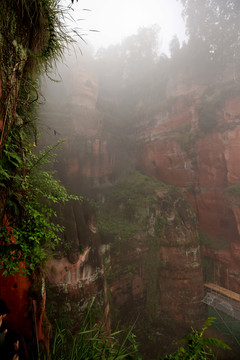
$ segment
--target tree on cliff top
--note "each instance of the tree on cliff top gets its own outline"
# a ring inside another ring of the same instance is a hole
[[[104,49],[100,49],[97,55],[97,58],[100,68],[105,71],[99,73],[101,77],[101,81],[107,81],[111,82],[112,87],[117,90],[131,86],[136,89],[140,82],[149,72],[158,59],[159,45],[159,36],[160,28],[156,25],[140,28],[137,33],[125,38],[121,44]]]
[[[231,68],[234,72],[233,76],[235,77],[235,72],[239,70],[239,66],[237,66],[240,54],[240,4],[239,0],[181,0],[184,6],[184,15],[188,32],[190,43],[197,43],[207,49],[207,55],[217,68],[220,71],[226,68]]]

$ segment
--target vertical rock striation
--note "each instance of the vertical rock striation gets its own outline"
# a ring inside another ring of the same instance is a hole
[[[138,165],[141,171],[169,184],[176,185],[182,188],[197,214],[200,226],[206,235],[201,236],[203,254],[213,261],[211,281],[215,281],[223,286],[229,287],[233,290],[240,292],[240,283],[233,273],[239,273],[240,268],[236,260],[239,252],[239,210],[235,200],[239,196],[235,191],[235,198],[227,196],[228,188],[240,182],[240,169],[238,164],[240,136],[239,103],[239,88],[233,83],[227,83],[208,89],[200,88],[188,93],[179,94],[168,108],[166,116],[156,115],[156,119],[160,119],[155,125],[150,127],[145,122],[145,129],[138,134],[138,140],[141,144],[138,156]],[[221,272],[216,271],[220,265]]]
[[[110,294],[110,307],[113,319],[116,323],[120,319],[125,326],[131,321],[138,319],[136,328],[143,343],[144,349],[151,348],[151,354],[159,352],[160,345],[166,343],[166,338],[162,335],[173,331],[169,340],[173,338],[174,330],[169,330],[178,328],[177,338],[183,329],[189,329],[190,325],[200,323],[204,317],[204,308],[201,302],[203,295],[203,282],[199,243],[196,218],[193,211],[186,200],[178,189],[161,183],[138,173],[132,173],[106,192],[98,214],[99,227],[102,237],[102,241],[110,245],[110,253],[105,266]]]

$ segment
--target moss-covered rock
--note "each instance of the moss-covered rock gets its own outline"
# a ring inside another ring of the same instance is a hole
[[[175,187],[166,185],[155,179],[144,176],[137,172],[131,172],[103,194],[101,203],[98,203],[98,215],[99,229],[103,242],[108,243],[109,249],[107,257],[105,252],[105,269],[107,276],[111,309],[113,321],[121,321],[125,326],[139,317],[136,330],[146,349],[148,342],[159,348],[161,341],[166,342],[165,336],[158,336],[169,331],[169,321],[174,326],[178,325],[179,333],[181,328],[187,328],[193,322],[200,319],[204,313],[201,304],[203,293],[203,285],[196,217],[191,207],[179,189]],[[175,336],[171,333],[171,339]]]
[[[196,218],[191,207],[178,188],[164,184],[153,178],[148,177],[136,172],[131,172],[124,178],[111,188],[104,194],[102,202],[97,204],[99,208],[98,215],[98,222],[99,230],[102,235],[103,239],[110,234],[116,235],[114,240],[132,237],[139,238],[139,233],[142,233],[142,237],[155,237],[159,239],[159,243],[169,245],[186,243],[192,243],[193,239],[186,238],[186,231],[191,229],[194,233],[196,226]]]

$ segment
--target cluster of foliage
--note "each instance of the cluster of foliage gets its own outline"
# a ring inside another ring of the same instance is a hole
[[[129,124],[129,120],[133,121],[136,114],[136,106],[140,107],[137,115],[138,119],[144,117],[148,112],[152,113],[152,108],[156,108],[154,104],[161,102],[165,94],[167,56],[160,55],[159,46],[160,42],[159,35],[160,29],[155,25],[151,27],[140,28],[137,33],[128,37],[120,44],[112,46],[106,49],[100,49],[97,55],[96,63],[99,75],[100,91],[100,99],[117,97],[117,102],[115,106],[111,105],[112,109],[112,117],[119,118],[126,128]],[[106,110],[102,106],[101,110]],[[144,106],[140,105],[144,102]]]
[[[198,114],[199,120],[199,127],[201,131],[205,134],[210,132],[217,128],[220,130],[219,115],[226,101],[230,98],[239,93],[239,83],[230,82],[221,87],[221,88],[213,86],[208,88],[203,94],[199,103],[196,108]]]
[[[35,0],[31,1],[23,0],[4,0],[1,2],[0,15],[0,62],[1,96],[0,115],[3,122],[1,137],[1,152],[6,142],[9,134],[19,121],[17,110],[19,104],[23,105],[23,99],[26,105],[30,103],[28,91],[25,92],[25,98],[20,100],[18,95],[19,89],[25,87],[25,91],[30,83],[34,88],[35,79],[43,70],[50,71],[53,64],[53,59],[60,58],[66,45],[71,40],[65,28],[63,18],[64,12],[61,7],[58,0]],[[27,125],[25,120],[23,125]]]
[[[79,198],[68,194],[66,190],[54,177],[54,173],[46,169],[46,163],[52,160],[53,154],[53,147],[47,148],[41,151],[37,155],[33,153],[28,142],[19,128],[15,127],[9,136],[3,151],[0,167],[0,186],[8,192],[8,196],[6,201],[4,217],[0,232],[1,260],[0,269],[4,269],[4,275],[19,273],[26,274],[46,261],[48,250],[53,250],[60,239],[60,235],[63,230],[61,226],[54,221],[56,217],[56,213],[53,209],[53,204],[59,203],[63,204],[72,198],[76,200]]]
[[[200,331],[194,330],[190,333],[184,336],[180,341],[181,345],[177,350],[177,351],[171,354],[165,356],[164,360],[199,360],[216,359],[216,349],[220,348],[224,350],[231,350],[230,347],[220,340],[216,338],[208,337],[204,336],[204,334],[208,328],[208,327],[212,325],[215,319],[216,318],[208,318],[203,327]]]
[[[0,139],[0,236],[1,256],[0,269],[4,270],[5,275],[17,273],[27,274],[46,260],[48,248],[52,249],[59,238],[59,234],[63,229],[52,219],[57,215],[52,209],[52,203],[64,203],[73,197],[68,195],[65,188],[54,178],[54,174],[46,170],[45,165],[51,158],[51,147],[38,153],[34,151],[37,142],[36,107],[39,98],[37,77],[44,70],[49,71],[53,65],[53,60],[60,57],[66,47],[72,40],[66,31],[64,23],[64,11],[60,6],[60,0],[35,0],[31,1],[23,0],[2,0],[0,11],[0,70],[1,92],[0,117],[2,121]]]
[[[140,360],[142,357],[138,350],[139,345],[136,340],[136,337],[133,333],[133,326],[125,330],[117,330],[113,332],[108,331],[104,324],[95,324],[92,318],[92,307],[95,299],[93,299],[88,311],[81,324],[81,328],[74,334],[69,330],[67,330],[56,324],[50,353],[51,359],[56,360],[80,360],[95,359],[116,360],[129,359]]]
[[[238,62],[240,51],[239,42],[240,28],[239,19],[240,11],[239,0],[229,0],[225,1],[219,0],[207,0],[203,1],[193,0],[180,0],[184,6],[184,11],[190,42],[194,43],[204,50],[205,56],[215,67],[219,71],[224,70],[225,68],[230,66],[234,73],[239,70]]]
[[[97,215],[98,219],[98,226],[100,233],[104,236],[111,234],[113,234],[122,239],[127,238],[138,231],[146,231],[147,224],[146,220],[148,216],[148,207],[152,204],[156,202],[155,195],[156,190],[161,191],[164,193],[169,191],[178,190],[174,187],[166,185],[153,178],[147,177],[136,171],[131,171],[123,178],[110,190],[106,194],[104,203],[98,203]]]
[[[91,310],[94,300],[94,298],[82,323],[80,330],[74,334],[69,330],[67,330],[56,323],[50,353],[45,359],[48,359],[50,354],[51,359],[66,360],[96,359],[115,360],[129,359],[139,360],[143,358],[139,351],[139,345],[133,332],[134,325],[125,330],[117,330],[113,332],[109,332],[103,324],[96,324],[92,321]],[[185,335],[179,342],[179,347],[174,353],[165,355],[164,360],[204,360],[217,359],[216,353],[218,349],[227,350],[232,350],[229,346],[222,341],[216,338],[205,336],[206,330],[213,325],[215,318],[208,318],[200,331],[192,329],[192,332]]]

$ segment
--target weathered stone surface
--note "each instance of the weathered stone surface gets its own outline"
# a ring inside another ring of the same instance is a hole
[[[142,144],[138,157],[138,165],[141,171],[169,184],[180,186],[185,192],[197,214],[201,228],[211,237],[216,239],[216,247],[219,239],[224,239],[228,246],[223,255],[221,248],[204,250],[204,255],[211,257],[210,253],[222,269],[221,274],[216,281],[220,283],[226,283],[227,274],[232,271],[240,271],[239,267],[235,261],[238,257],[238,243],[240,239],[239,210],[234,201],[229,201],[225,192],[228,186],[240,182],[239,150],[240,136],[239,116],[240,112],[240,98],[238,94],[230,95],[222,102],[221,109],[216,110],[217,126],[208,132],[204,133],[199,130],[200,126],[197,109],[199,105],[204,88],[199,88],[197,93],[196,89],[189,93],[184,95],[193,100],[187,104],[182,101],[184,94],[177,94],[178,98],[168,111],[168,116],[162,124],[149,127],[146,121],[145,128],[138,137]],[[240,281],[235,278],[233,288],[240,290]],[[210,95],[217,97],[214,92]],[[230,279],[227,286],[231,286]],[[176,103],[179,105],[176,112]],[[185,130],[181,127],[185,125]]]
[[[69,82],[67,91],[71,99],[71,103],[78,106],[80,105],[90,109],[95,109],[98,97],[98,81],[95,73],[90,70],[76,64],[69,73],[70,77],[70,81]]]
[[[136,328],[143,340],[145,348],[148,342],[147,335],[150,331],[156,340],[156,332],[169,332],[169,321],[173,327],[189,329],[191,324],[201,321],[204,317],[204,308],[201,302],[203,295],[203,282],[199,240],[197,234],[197,222],[193,211],[184,197],[177,189],[136,173],[134,173],[114,187],[104,193],[104,202],[101,206],[98,214],[104,241],[109,240],[107,234],[112,233],[106,270],[110,293],[110,308],[112,312],[114,321],[121,319],[122,323],[127,325],[130,319],[141,318],[140,323],[136,323]],[[158,337],[158,349],[162,341],[162,337]],[[127,234],[124,230],[128,229]]]
[[[207,87],[194,85],[189,81],[184,86],[175,79],[168,87],[167,91],[170,98],[158,113],[151,118],[146,117],[137,124],[136,139],[138,144],[136,165],[144,174],[169,184],[181,187],[196,213],[201,227],[209,237],[209,243],[200,248],[195,220],[191,222],[192,214],[186,201],[180,195],[167,197],[168,191],[163,189],[156,191],[154,201],[149,205],[145,191],[143,197],[136,195],[137,182],[128,192],[124,186],[114,199],[115,207],[108,210],[108,218],[113,220],[107,228],[102,229],[104,242],[115,242],[108,255],[104,255],[111,298],[111,310],[127,324],[129,319],[140,314],[145,319],[141,324],[143,329],[147,320],[154,329],[153,318],[159,323],[178,324],[178,328],[203,318],[204,311],[201,301],[203,297],[203,283],[201,261],[201,254],[204,258],[205,279],[209,280],[236,291],[240,291],[240,268],[238,264],[239,254],[240,214],[238,206],[226,197],[225,191],[228,186],[240,182],[239,152],[240,136],[240,97],[236,94],[222,102],[222,107],[216,111],[217,123],[216,128],[204,132],[201,127],[198,109],[202,104],[202,95]],[[116,149],[110,146],[109,139],[101,133],[104,116],[96,110],[97,83],[91,79],[92,89],[87,89],[89,84],[78,91],[78,81],[73,80],[75,95],[71,97],[72,108],[68,112],[69,125],[64,124],[60,132],[67,133],[71,127],[72,141],[68,143],[63,154],[59,172],[66,183],[75,191],[81,189],[91,196],[93,188],[98,188],[98,198],[102,198],[105,206],[108,202],[110,194],[103,191],[103,185],[107,186],[118,163]],[[75,289],[81,284],[85,284],[81,289],[81,297],[89,291],[98,291],[93,282],[85,283],[80,260],[81,256],[71,259],[72,265],[66,258],[60,260],[58,269],[60,278],[51,281],[66,283],[69,293],[73,298],[77,297]],[[90,278],[95,272],[87,260],[82,263]],[[87,82],[86,73],[78,77]],[[82,225],[78,227],[77,234],[81,233]],[[122,201],[121,197],[125,192],[126,198]],[[68,276],[65,267],[70,268]],[[161,332],[157,325],[154,330]],[[214,90],[210,95],[215,96]]]
[[[53,95],[57,89],[51,89],[51,83],[49,86],[48,102],[45,106],[41,108],[40,116],[49,127],[50,133],[52,130],[52,142],[56,142],[56,137],[60,139],[66,138],[66,143],[63,144],[63,149],[59,157],[59,161],[58,172],[61,179],[71,191],[81,194],[91,190],[94,187],[98,187],[107,182],[112,173],[115,166],[115,151],[111,148],[107,139],[102,130],[103,114],[97,109],[98,91],[98,80],[94,71],[80,66],[74,65],[63,80],[62,91],[63,95]],[[62,103],[58,102],[62,97]]]
[[[105,277],[100,249],[100,244],[95,215],[88,203],[71,202],[63,212],[64,216],[65,232],[63,242],[58,246],[57,255],[48,262],[45,274],[47,281],[47,296],[50,309],[52,303],[56,303],[56,308],[52,312],[48,310],[50,320],[53,321],[56,314],[60,314],[61,320],[68,321],[75,324],[76,328],[93,298],[97,298],[96,302],[97,306],[102,307],[103,315],[107,305],[107,300],[105,296]],[[105,319],[109,319],[107,314]]]

